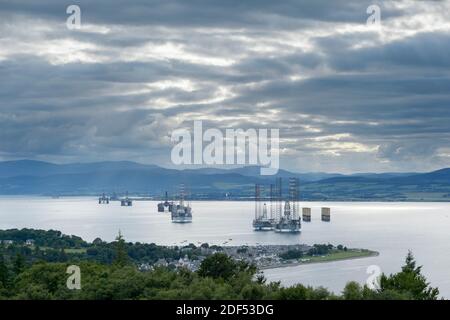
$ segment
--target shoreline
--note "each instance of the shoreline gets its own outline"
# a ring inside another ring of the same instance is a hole
[[[320,202],[327,203],[325,202],[346,203],[365,203],[363,202],[372,203],[450,203],[450,199],[441,200],[443,199],[397,199],[301,199],[300,202]],[[0,198],[30,198],[51,199],[58,200],[74,198],[90,198],[97,199],[99,195],[97,194],[75,194],[54,196],[45,194],[0,194]],[[231,198],[227,199],[221,198],[212,198],[208,199],[202,198],[193,198],[189,201],[204,202],[212,201],[229,202],[252,202],[255,200],[251,198]],[[149,198],[135,196],[137,197],[129,196],[134,201],[152,202],[163,201],[164,199],[159,197]],[[112,202],[116,202],[121,200],[109,200]]]
[[[379,256],[381,254],[377,251],[363,249],[367,250],[367,254],[348,257],[341,257],[343,258],[338,257],[329,260],[323,259],[325,260],[307,261],[300,261],[282,264],[276,264],[276,265],[260,267],[259,269],[262,271],[266,270],[283,268],[300,266],[303,265],[307,265],[323,263],[329,263],[339,261],[351,260],[367,258]],[[325,259],[328,256],[324,256]],[[354,249],[352,250],[356,250],[358,249]]]

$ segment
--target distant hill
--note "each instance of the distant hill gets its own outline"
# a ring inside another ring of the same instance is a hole
[[[305,184],[302,191],[303,196],[308,199],[321,200],[341,200],[345,201],[354,200],[402,201],[450,201],[450,168],[446,168],[428,173],[413,174],[405,176],[389,174],[383,177],[383,175],[376,175],[335,177]]]
[[[30,160],[19,160],[17,161],[10,161],[0,162],[0,178],[19,176],[46,176],[56,174],[72,174],[105,171],[132,170],[142,170],[157,169],[160,167],[153,165],[146,165],[128,161],[110,161],[90,163],[55,164],[46,162]]]
[[[418,173],[410,172],[388,172],[386,173],[358,173],[350,175],[352,176],[358,176],[362,177],[379,179],[379,178],[383,179],[385,178],[404,177],[409,176],[417,174]]]
[[[254,183],[267,184],[274,183],[275,176],[259,176],[259,167],[255,166],[229,169],[220,169],[210,168],[179,170],[163,168],[155,165],[146,165],[128,161],[62,164],[56,164],[40,161],[20,160],[0,162],[0,195],[95,195],[103,192],[123,194],[127,191],[133,194],[160,196],[167,190],[171,194],[175,194],[180,183],[185,183],[192,198],[221,199],[226,197],[234,199],[247,199],[253,197]],[[328,173],[296,173],[281,169],[277,175],[283,178],[292,177],[299,177],[301,186],[301,198],[305,200],[331,200],[354,201],[364,200],[391,201],[450,201],[450,167],[427,173],[384,173],[378,174],[370,173],[347,175]]]
[[[450,168],[445,168],[440,170],[439,170],[428,173],[419,174],[415,174],[404,177],[392,178],[390,180],[400,184],[423,184],[421,185],[430,184],[450,184]]]
[[[254,177],[260,177],[260,166],[247,166],[245,167],[229,169],[206,168],[198,169],[188,169],[183,171],[188,172],[194,172],[202,174],[228,174],[233,173],[245,176]],[[318,181],[323,179],[335,177],[342,177],[342,174],[334,173],[313,172],[311,173],[298,173],[280,169],[277,174],[270,178],[279,177],[285,178],[292,177],[297,177],[304,182]]]

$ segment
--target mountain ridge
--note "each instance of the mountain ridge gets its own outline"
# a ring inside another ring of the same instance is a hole
[[[29,160],[0,162],[0,195],[48,195],[52,194],[69,195],[92,195],[104,192],[110,193],[114,192],[121,193],[127,192],[155,196],[162,195],[165,190],[175,194],[179,183],[185,183],[194,197],[221,199],[230,196],[234,198],[252,198],[255,183],[267,185],[274,183],[275,177],[298,177],[301,185],[301,197],[305,200],[337,200],[347,201],[370,200],[397,201],[450,201],[450,168],[445,168],[425,173],[373,173],[348,175],[328,173],[298,173],[282,170],[275,176],[259,176],[259,166],[253,166],[227,169],[205,168],[177,170],[127,161],[109,161],[86,163],[56,164],[48,162]]]

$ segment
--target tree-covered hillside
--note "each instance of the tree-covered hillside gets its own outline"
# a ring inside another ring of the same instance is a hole
[[[279,282],[269,284],[255,266],[243,261],[238,261],[227,255],[220,252],[207,256],[196,271],[192,271],[182,266],[172,268],[162,265],[154,265],[145,271],[136,264],[136,254],[160,256],[174,254],[178,251],[153,245],[135,247],[132,252],[120,233],[116,240],[107,247],[100,239],[96,239],[95,245],[105,250],[101,259],[84,259],[87,250],[92,249],[88,244],[76,237],[76,244],[68,236],[58,235],[57,246],[69,245],[71,251],[67,252],[64,248],[44,248],[37,250],[38,246],[19,242],[13,243],[3,240],[0,246],[0,299],[88,299],[92,300],[115,299],[302,299],[393,299],[424,300],[437,299],[439,292],[437,288],[432,288],[421,273],[421,267],[417,266],[412,254],[408,253],[405,264],[398,274],[380,276],[379,289],[371,289],[354,282],[348,283],[342,293],[332,293],[324,288],[307,287],[300,284],[289,287],[282,287]],[[66,269],[71,265],[77,265],[80,269],[80,281],[81,289],[71,290],[67,287],[68,274]],[[36,243],[51,245],[46,240],[46,232],[25,230],[25,233],[37,235]],[[20,231],[12,230],[0,235],[21,238]],[[53,250],[54,262],[46,256],[46,250]],[[56,232],[50,231],[47,236],[54,238]]]

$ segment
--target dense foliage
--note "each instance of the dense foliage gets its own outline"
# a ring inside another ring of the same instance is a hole
[[[13,258],[19,254],[30,264],[38,261],[55,262],[68,262],[92,261],[110,265],[115,260],[117,252],[116,247],[118,241],[130,260],[136,263],[154,263],[159,259],[178,259],[187,255],[191,259],[196,259],[201,253],[201,248],[191,244],[181,247],[176,246],[171,248],[154,244],[140,243],[127,243],[121,236],[113,242],[105,242],[98,238],[91,243],[89,243],[74,235],[70,236],[62,234],[60,231],[48,230],[50,231],[27,229],[13,229],[9,230],[0,230],[0,252],[7,258]],[[218,251],[222,248],[215,246],[210,246]],[[27,245],[27,240],[32,240],[32,244]],[[203,244],[204,248],[208,244]],[[11,244],[5,242],[12,242]]]
[[[66,286],[67,275],[66,273],[67,263],[55,263],[39,262],[24,268],[14,268],[15,262],[9,268],[0,256],[0,299],[7,299],[422,299],[437,299],[438,290],[430,287],[410,256],[401,272],[391,276],[383,276],[380,289],[372,290],[353,282],[349,283],[340,297],[323,288],[315,288],[298,285],[286,288],[277,283],[267,283],[262,276],[255,277],[256,268],[235,261],[225,255],[218,253],[204,260],[198,273],[182,269],[176,271],[161,267],[151,271],[142,272],[130,264],[121,265],[117,263],[110,265],[82,261],[79,265],[81,270],[81,290],[69,290]]]
[[[27,240],[32,239],[35,245],[40,246],[48,246],[54,248],[80,248],[88,246],[88,243],[81,238],[77,236],[71,235],[71,236],[62,234],[60,231],[52,230],[43,230],[29,229],[23,228],[25,229],[18,229],[0,230],[0,240],[10,240],[17,244],[25,244]]]
[[[198,271],[193,272],[183,268],[173,270],[166,267],[157,267],[148,271],[140,271],[134,262],[137,257],[146,257],[151,260],[156,260],[158,256],[180,253],[181,249],[167,249],[153,245],[141,244],[129,245],[120,234],[114,243],[107,244],[98,239],[82,253],[66,253],[64,247],[41,250],[37,245],[33,248],[18,244],[0,245],[0,299],[353,299],[406,299],[429,300],[437,299],[439,292],[437,288],[431,288],[410,252],[407,257],[401,272],[387,276],[382,274],[379,289],[372,289],[354,282],[348,283],[341,295],[336,295],[321,287],[315,288],[298,285],[283,288],[279,283],[268,283],[254,266],[241,261],[237,261],[222,253],[213,254],[203,260]],[[72,264],[79,265],[81,272],[81,290],[69,290],[66,285],[68,277],[67,267]],[[51,237],[56,238],[58,245],[63,242],[70,245],[73,250],[86,248],[87,244],[80,239],[51,232]],[[318,245],[313,248],[314,253],[322,253],[331,248],[327,245]],[[20,233],[14,231],[8,234],[9,239],[25,241]],[[100,256],[102,259],[86,260],[80,259],[83,255]],[[41,239],[35,243],[50,244],[48,239]],[[48,252],[53,252],[51,256],[58,262],[53,262],[49,257]],[[201,250],[191,245],[189,251]],[[35,235],[44,236],[38,230]],[[95,249],[96,253],[87,253]],[[35,251],[43,254],[37,256]]]

